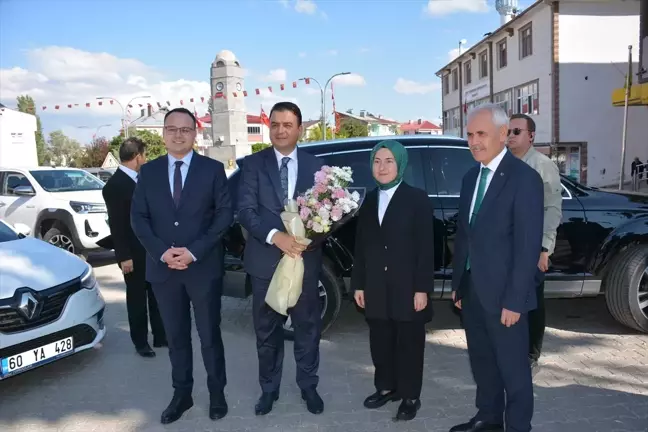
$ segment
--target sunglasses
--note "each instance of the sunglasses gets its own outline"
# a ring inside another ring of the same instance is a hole
[[[512,133],[516,136],[520,135],[522,131],[528,130],[526,129],[515,128],[513,129],[509,129],[507,135],[508,137]]]

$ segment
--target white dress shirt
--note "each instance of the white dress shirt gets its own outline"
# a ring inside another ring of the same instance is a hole
[[[170,190],[173,197],[173,191],[175,171],[175,161],[182,161],[183,163],[180,168],[181,175],[182,179],[182,186],[184,187],[185,182],[190,164],[193,156],[193,151],[191,151],[181,159],[177,159],[169,154],[167,154],[168,160],[169,182]]]
[[[378,215],[379,220],[379,224],[382,225],[382,222],[390,202],[394,194],[398,188],[401,183],[400,181],[399,183],[391,188],[384,190],[379,190]]]
[[[281,169],[282,161],[283,157],[289,157],[290,159],[287,165],[288,173],[288,197],[291,198],[294,196],[294,192],[296,187],[296,183],[298,171],[298,167],[297,148],[295,148],[290,154],[286,156],[281,153],[275,149],[273,149],[276,157],[278,169]],[[268,234],[265,241],[269,244],[273,244],[271,239],[278,230],[273,228]]]
[[[490,170],[487,177],[486,184],[484,192],[484,198],[485,196],[491,181],[498,167],[501,162],[507,151],[506,147],[487,165],[480,164],[480,168],[486,167]],[[469,223],[472,216],[474,207],[476,199],[480,181],[481,175],[481,169],[477,177],[477,178],[470,208],[469,219]]]
[[[133,181],[137,183],[138,173],[135,171],[123,165],[119,165],[119,167],[118,168],[130,177]]]

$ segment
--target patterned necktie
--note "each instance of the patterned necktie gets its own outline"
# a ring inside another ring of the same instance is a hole
[[[483,200],[485,194],[488,177],[490,169],[486,167],[481,168],[480,180],[478,186],[477,193],[474,204],[470,219],[470,226],[473,227],[475,222],[476,217]],[[466,263],[466,270],[470,270],[470,260],[468,256]]]
[[[181,196],[182,188],[182,179],[181,166],[183,165],[183,161],[175,161],[175,169],[173,183],[173,198],[176,208],[179,205]]]
[[[288,199],[288,192],[289,187],[288,182],[288,168],[287,166],[291,159],[291,158],[287,157],[283,157],[281,162],[281,166],[279,171],[280,175],[281,185],[283,192],[283,204],[285,205]]]

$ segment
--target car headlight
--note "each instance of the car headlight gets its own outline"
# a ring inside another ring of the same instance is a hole
[[[81,214],[96,213],[107,213],[106,205],[102,203],[86,203],[82,202],[70,201],[70,205],[72,209],[76,212]]]
[[[94,273],[93,269],[89,264],[87,269],[81,277],[81,284],[82,288],[90,290],[96,288],[97,282]]]

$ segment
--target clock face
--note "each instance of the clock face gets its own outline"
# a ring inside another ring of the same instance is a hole
[[[220,92],[222,91],[224,86],[222,82],[218,82],[216,85],[216,89],[219,93]]]
[[[236,87],[238,91],[241,91],[242,90],[242,86],[240,82],[236,84]]]

